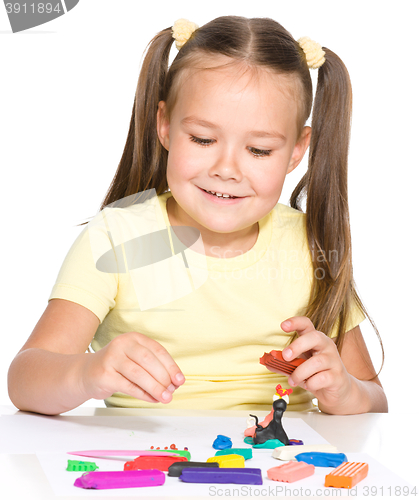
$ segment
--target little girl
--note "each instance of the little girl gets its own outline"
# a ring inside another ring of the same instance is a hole
[[[347,162],[351,112],[351,85],[344,63],[331,51],[304,37],[297,41],[275,20],[229,16],[217,18],[200,28],[184,19],[157,34],[149,45],[139,78],[128,136],[119,167],[99,213],[82,231],[67,255],[42,317],[9,368],[9,397],[19,409],[54,415],[72,409],[91,398],[105,399],[107,406],[142,407],[165,404],[174,408],[270,410],[274,386],[293,387],[288,410],[308,410],[316,397],[321,410],[332,415],[387,411],[387,402],[358,326],[367,314],[356,292],[353,280],[347,194]],[[283,351],[284,359],[307,358],[289,378],[269,371],[258,362],[261,355],[274,349]],[[308,169],[293,193],[289,207],[278,203],[286,175],[296,168],[310,145]],[[305,125],[312,108],[312,85],[309,68],[319,70],[311,127]],[[167,60],[174,39],[179,52],[169,68]],[[302,198],[306,196],[306,214],[302,213]]]

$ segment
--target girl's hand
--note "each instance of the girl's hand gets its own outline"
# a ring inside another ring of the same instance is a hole
[[[81,380],[86,398],[103,399],[109,397],[116,392],[121,392],[144,401],[167,403],[172,400],[172,394],[176,388],[184,383],[185,379],[181,371],[168,352],[157,342],[138,332],[129,332],[118,336],[103,348],[95,353],[87,355],[87,362],[83,365]]]
[[[280,327],[286,332],[296,331],[299,337],[290,344],[282,353],[285,360],[290,361],[297,357],[302,357],[308,359],[297,368],[288,379],[289,386],[293,387],[298,385],[311,392],[319,400],[319,406],[323,406],[329,409],[339,407],[345,404],[351,394],[352,377],[347,371],[340,357],[334,341],[323,333],[316,330],[308,317],[293,317],[283,322]]]

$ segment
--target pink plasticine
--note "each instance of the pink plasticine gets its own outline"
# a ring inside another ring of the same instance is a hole
[[[143,456],[179,456],[178,454],[169,451],[157,450],[86,450],[82,451],[67,452],[68,454],[86,457],[95,458],[106,457],[129,456],[136,456],[134,457]]]
[[[272,480],[291,483],[310,476],[314,474],[315,469],[314,465],[303,462],[290,462],[279,466],[271,468],[267,472],[268,478]]]
[[[270,413],[266,416],[262,422],[260,422],[260,425],[262,425],[262,427],[267,427],[270,422],[272,421],[273,415],[273,408]],[[249,437],[247,436],[253,437],[256,429],[256,428],[255,424],[254,426],[247,428],[244,432],[244,436]]]

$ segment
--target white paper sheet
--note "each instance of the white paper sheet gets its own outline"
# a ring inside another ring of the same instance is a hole
[[[261,468],[264,485],[259,486],[224,484],[213,485],[184,483],[176,477],[167,477],[164,486],[129,489],[87,491],[73,486],[74,482],[82,473],[66,471],[67,461],[78,457],[66,454],[70,451],[94,449],[147,449],[153,446],[163,448],[174,443],[179,450],[188,447],[193,461],[205,461],[216,453],[211,444],[219,433],[232,438],[233,447],[248,447],[243,441],[243,432],[246,426],[246,419],[226,417],[217,418],[211,417],[92,417],[72,416],[48,417],[39,415],[17,415],[0,417],[1,444],[0,449],[1,453],[35,453],[56,496],[139,496],[143,497],[174,496],[186,497],[199,495],[212,497],[233,496],[317,496],[321,495],[332,496],[331,492],[324,491],[324,477],[332,468],[316,468],[315,475],[300,481],[289,484],[268,480],[266,470],[284,463],[271,457],[272,450],[253,449],[253,459],[246,461],[246,467]],[[342,491],[338,496],[370,496],[396,495],[396,487],[403,497],[403,488],[411,488],[407,483],[367,455],[363,454],[347,454],[349,461],[366,461],[370,468],[369,476],[350,492]],[[290,439],[301,439],[306,444],[327,443],[324,439],[299,418],[283,418],[283,425]],[[99,466],[99,470],[123,470],[124,460],[93,459],[80,457],[84,461],[93,461]]]

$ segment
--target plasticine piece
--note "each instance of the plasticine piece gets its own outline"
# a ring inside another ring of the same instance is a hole
[[[254,443],[253,448],[272,449],[276,449],[276,448],[284,446],[284,444],[280,441],[277,439],[271,439],[273,440],[268,440],[264,443],[260,444],[255,444]]]
[[[219,462],[177,462],[168,467],[168,476],[179,477],[181,474],[184,468],[188,467],[203,468],[219,468]]]
[[[312,464],[318,467],[337,467],[343,463],[348,461],[346,455],[342,453],[335,453],[313,452],[306,452],[295,455],[295,459],[299,462],[304,462],[308,464]]]
[[[179,456],[186,457],[188,461],[190,460],[191,456],[190,452],[187,449],[183,450],[172,449],[171,448],[170,453],[162,452],[160,450],[156,450],[156,454],[160,453],[162,455]],[[153,450],[147,450],[150,451],[155,451]]]
[[[269,479],[277,481],[285,482],[289,483],[297,481],[310,476],[314,474],[315,468],[313,464],[307,464],[303,462],[290,462],[285,464],[275,467],[268,469],[267,474]]]
[[[266,427],[270,422],[272,420],[273,416],[274,409],[272,408],[271,412],[268,414],[260,424],[262,427]],[[249,437],[253,437],[256,429],[256,425],[252,425],[248,427],[247,427],[244,432],[244,436]],[[252,420],[255,421],[255,417],[252,417]]]
[[[245,460],[250,459],[253,457],[252,450],[251,448],[230,448],[232,449],[221,450],[217,451],[215,455],[216,456],[232,454],[241,455],[243,456]]]
[[[221,435],[217,435],[217,437],[214,441],[212,446],[214,449],[218,449],[220,450],[230,448],[232,447],[232,441],[229,437]]]
[[[260,359],[260,363],[275,372],[287,375],[288,376],[292,374],[294,370],[306,360],[301,358],[297,358],[289,362],[284,359],[282,355],[282,351],[278,350],[274,350],[269,353],[265,353]]]
[[[185,482],[200,483],[223,483],[246,484],[262,485],[263,483],[260,469],[252,468],[222,468],[218,469],[190,468],[185,468],[182,472],[180,479]]]
[[[241,468],[245,466],[244,464],[245,460],[242,455],[232,454],[227,455],[217,456],[208,458],[207,462],[209,463],[214,462],[218,462],[220,468]]]
[[[66,470],[69,471],[93,471],[99,468],[94,462],[89,462],[73,460],[68,460],[68,464]]]
[[[290,439],[289,442],[289,446],[296,445],[304,445],[303,441],[302,440]]]
[[[122,456],[125,457],[134,456],[134,457],[150,455],[157,456],[175,456],[178,454],[176,451],[172,451],[168,452],[160,450],[87,450],[83,451],[66,452],[68,454],[80,456],[92,458],[105,458],[118,457]]]
[[[283,461],[296,460],[295,456],[301,453],[311,452],[315,452],[336,453],[338,448],[329,444],[317,444],[315,445],[286,446],[277,448],[272,452],[272,457]]]
[[[249,437],[244,438],[244,443],[252,445],[253,448],[275,449],[279,447],[283,447],[285,445],[277,439],[271,440],[269,440],[264,443],[256,445],[253,441],[253,438]]]
[[[347,488],[351,488],[357,484],[362,480],[368,475],[368,463],[352,462],[347,462],[342,464],[337,468],[333,471],[325,476],[325,487]]]
[[[186,457],[176,456],[178,457],[168,456],[141,456],[132,461],[129,461],[124,464],[124,471],[143,469],[157,469],[161,471],[168,471],[169,466],[176,462],[184,462],[188,461]]]
[[[250,415],[255,418],[256,422],[256,428],[253,440],[255,444],[261,444],[270,439],[277,439],[283,443],[283,444],[288,446],[289,440],[282,426],[282,418],[283,414],[287,407],[287,402],[283,399],[278,399],[273,402],[273,417],[271,421],[266,427],[262,427],[258,422],[258,416]]]
[[[133,471],[99,471],[85,473],[75,481],[74,486],[75,486],[87,489],[103,489],[128,488],[150,486],[158,486],[164,484],[165,480],[165,475],[163,472],[156,470],[137,470]]]

